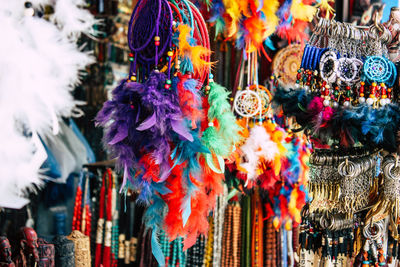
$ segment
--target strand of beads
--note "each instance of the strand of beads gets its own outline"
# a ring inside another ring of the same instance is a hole
[[[233,205],[229,204],[226,209],[225,211],[224,226],[224,231],[222,247],[222,257],[221,262],[222,266],[232,266],[231,264],[232,250],[231,252],[232,241],[231,234],[232,236],[233,215]]]
[[[219,266],[221,259],[221,248],[223,233],[224,216],[225,210],[227,204],[226,200],[227,194],[227,189],[225,185],[224,190],[224,194],[221,195],[217,197],[217,204],[215,209],[214,222],[214,238],[213,259],[213,266]]]
[[[210,267],[212,266],[213,258],[212,260],[213,253],[214,233],[214,221],[212,217],[209,217],[209,228],[207,237],[206,242],[204,257],[203,262],[203,266],[206,267]]]
[[[232,229],[233,227],[232,240],[232,264],[231,266],[235,267],[239,267],[240,265],[240,253],[241,225],[241,207],[239,203],[235,203],[233,207],[233,224]]]
[[[161,230],[160,233],[160,241],[161,247],[163,254],[165,257],[166,264],[167,266],[170,259],[170,245],[171,245],[169,241],[168,240],[167,236],[166,236],[164,231]]]

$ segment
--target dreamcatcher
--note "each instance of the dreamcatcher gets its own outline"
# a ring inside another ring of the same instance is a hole
[[[244,90],[239,90],[236,94],[234,100],[233,106],[236,113],[240,116],[244,118],[248,118],[257,117],[261,120],[266,117],[267,117],[270,110],[270,104],[272,99],[272,95],[267,88],[263,86],[258,84],[258,68],[257,57],[256,53],[248,53],[247,76],[247,85]],[[244,73],[244,63],[242,63],[240,67],[241,68],[240,73],[239,85],[242,85],[243,81]],[[242,88],[241,86],[238,87]]]
[[[303,50],[300,44],[292,44],[282,49],[276,54],[272,63],[272,68],[274,76],[278,78],[279,82],[282,86],[287,87],[294,86],[296,82],[296,78],[297,72],[300,67],[300,65],[303,53]]]

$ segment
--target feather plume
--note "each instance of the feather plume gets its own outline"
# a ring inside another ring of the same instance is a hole
[[[153,254],[160,265],[163,266],[165,262],[165,259],[158,241],[158,232],[162,229],[163,225],[163,220],[164,214],[166,207],[165,202],[157,195],[155,195],[151,205],[147,208],[143,216],[143,221],[145,225],[147,230],[151,229],[152,231],[151,245]]]
[[[51,15],[50,20],[59,27],[64,35],[68,38],[72,39],[73,41],[77,41],[77,40],[81,34],[92,35],[96,34],[93,27],[99,21],[95,19],[93,15],[88,10],[83,8],[87,3],[83,0],[55,0],[54,13]]]
[[[271,140],[264,127],[257,125],[251,129],[250,135],[246,142],[241,148],[244,155],[245,160],[239,165],[245,169],[248,175],[248,179],[252,180],[256,179],[258,174],[257,169],[259,162],[259,160],[263,159],[267,161],[271,161],[274,160],[275,156],[279,151],[277,145]]]
[[[296,42],[302,43],[303,45],[305,40],[308,40],[308,34],[307,36],[306,30],[308,27],[308,22],[300,20],[293,19],[294,22],[284,22],[280,23],[277,29],[277,34],[280,38],[285,39],[287,39],[289,43]]]
[[[167,194],[162,197],[168,207],[168,211],[164,219],[165,225],[164,229],[166,232],[170,240],[174,240],[183,233],[182,205],[186,193],[182,183],[182,179],[184,164],[180,164],[182,165],[177,166],[172,170],[170,175],[166,181],[167,186],[171,193]]]
[[[236,119],[231,110],[230,102],[229,104],[228,100],[229,92],[225,88],[218,84],[213,81],[210,85],[210,89],[208,97],[209,106],[208,113],[208,117],[209,121],[213,121],[216,119],[218,122],[219,128],[217,131],[222,138],[220,143],[221,147],[217,148],[209,142],[207,143],[214,147],[214,152],[221,156],[225,157],[229,156],[233,146],[238,143],[241,139],[239,132],[241,131],[241,127],[236,123]],[[214,134],[214,129],[210,129],[206,134],[208,138],[213,136],[209,134]],[[218,150],[221,154],[216,151]]]
[[[276,14],[277,10],[278,12],[279,4],[279,0],[263,0],[263,4],[261,9],[262,15],[263,20],[265,21],[266,29],[267,29],[265,35],[264,33],[265,39],[274,33],[277,26],[278,26],[279,20],[278,16]]]
[[[1,137],[4,142],[2,146],[3,152],[1,157],[3,170],[7,170],[1,184],[0,197],[0,207],[20,208],[29,202],[25,197],[25,193],[36,184],[40,186],[44,177],[39,170],[46,158],[46,152],[38,136],[44,138],[59,133],[59,120],[63,117],[70,117],[76,104],[72,97],[71,92],[80,81],[81,75],[86,66],[93,62],[93,58],[80,50],[72,39],[66,37],[57,25],[42,18],[23,15],[26,10],[23,0],[3,1],[0,7],[0,22],[2,26],[2,32],[8,37],[1,41],[0,58],[0,87],[1,95],[0,99],[3,129]],[[43,5],[54,4],[46,0],[31,1],[34,8],[39,8]],[[72,24],[77,22],[72,20],[68,22]]]
[[[238,24],[242,14],[240,7],[242,6],[238,3],[241,1],[233,0],[222,0],[223,3],[225,8],[225,17],[227,33],[227,37],[229,38],[233,36],[237,33],[238,29]]]
[[[204,116],[203,112],[201,108],[202,104],[202,101],[198,88],[199,81],[193,79],[187,78],[190,76],[186,74],[184,75],[178,74],[177,81],[178,79],[177,86],[177,90],[179,98],[179,101],[183,115],[191,121],[192,130],[197,128],[196,123],[202,120]]]
[[[202,143],[212,152],[218,155],[229,155],[231,151],[230,147],[226,145],[226,141],[223,136],[218,133],[216,127],[212,126],[210,126],[203,132],[202,139]]]
[[[226,27],[225,22],[223,18],[223,15],[225,12],[224,4],[223,4],[222,0],[215,0],[214,2],[213,0],[213,5],[211,11],[211,15],[209,21],[209,22],[214,24],[215,30],[215,38],[223,33]]]
[[[198,190],[193,197],[191,201],[191,213],[188,219],[187,223],[184,228],[184,232],[186,235],[184,242],[184,250],[192,246],[196,243],[197,238],[200,234],[207,235],[208,229],[208,213],[207,196],[204,190]]]
[[[197,45],[193,46],[189,43],[190,37],[191,28],[184,24],[180,24],[178,27],[179,34],[178,41],[179,52],[179,56],[184,57],[188,57],[193,65],[194,72],[200,73],[204,71],[210,67],[212,63],[205,60],[205,58],[211,54],[210,50],[202,46]]]
[[[296,122],[303,127],[309,127],[311,123],[313,118],[313,114],[307,110],[307,108],[314,97],[310,94],[308,94],[303,90],[292,90],[292,89],[288,91],[282,88],[277,88],[276,92],[273,99],[273,103],[281,106],[283,112],[286,116],[290,117],[294,116],[296,118]]]
[[[207,197],[208,209],[211,210],[213,209],[215,201],[215,196],[219,195],[223,193],[223,186],[224,174],[222,173],[216,173],[214,172],[207,166],[206,161],[204,156],[200,156],[199,160],[201,167],[202,165],[203,173],[203,187],[206,193],[207,193]],[[214,155],[213,158],[214,162],[216,161]]]
[[[316,12],[317,11],[315,7],[304,3],[302,0],[293,0],[292,3],[290,10],[291,13],[294,19],[296,19],[304,21],[311,22]]]

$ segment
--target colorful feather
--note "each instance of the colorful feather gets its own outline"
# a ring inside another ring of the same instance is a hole
[[[293,0],[291,6],[290,11],[294,19],[296,19],[304,21],[311,22],[317,10],[316,7],[306,4],[301,0]]]
[[[223,4],[224,4],[225,12],[227,34],[226,34],[228,38],[230,38],[236,34],[238,30],[238,24],[242,14],[240,7],[242,6],[238,3],[241,1],[233,0],[222,0]]]
[[[191,126],[193,130],[197,128],[197,123],[202,120],[204,116],[203,112],[201,108],[202,104],[202,100],[198,89],[199,81],[190,78],[190,75],[186,74],[185,75],[179,74],[175,79],[177,83],[176,86],[179,98],[179,101],[183,115],[191,122]]]
[[[200,73],[204,71],[209,69],[212,64],[204,59],[211,54],[211,51],[203,46],[195,45],[192,46],[190,43],[190,36],[191,28],[183,23],[178,26],[179,37],[178,38],[178,43],[179,51],[178,49],[179,56],[183,57],[188,57],[192,63],[194,72]]]
[[[277,146],[274,142],[270,140],[270,137],[263,126],[257,125],[251,129],[249,137],[241,148],[244,155],[244,159],[240,165],[240,166],[246,170],[249,180],[255,180],[258,175],[258,164],[261,159],[268,161],[273,161],[276,155],[279,151]]]

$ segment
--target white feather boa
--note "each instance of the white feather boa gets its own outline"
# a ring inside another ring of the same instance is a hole
[[[0,162],[3,176],[0,180],[0,206],[17,208],[27,202],[21,193],[34,184],[40,184],[41,179],[39,168],[47,157],[37,135],[45,137],[57,133],[59,128],[58,121],[61,116],[70,117],[75,104],[71,92],[80,79],[80,72],[93,61],[91,56],[80,51],[75,42],[76,38],[81,31],[88,31],[94,20],[88,11],[81,10],[78,6],[82,1],[76,0],[56,0],[55,12],[50,21],[35,17],[25,16],[24,0],[0,0],[0,21],[3,37],[0,43],[0,116],[2,124],[0,131]],[[48,0],[35,0],[31,3],[36,7],[52,2]],[[63,11],[59,10],[66,6],[68,1],[70,6],[68,10]],[[76,13],[66,16],[65,13],[75,9]],[[78,16],[83,15],[84,23]]]
[[[276,142],[271,141],[270,137],[263,126],[256,125],[251,129],[249,138],[248,138],[245,143],[241,148],[242,152],[245,160],[239,165],[247,171],[247,179],[254,181],[258,177],[257,173],[257,169],[260,159],[263,159],[267,161],[272,161],[279,152]]]

